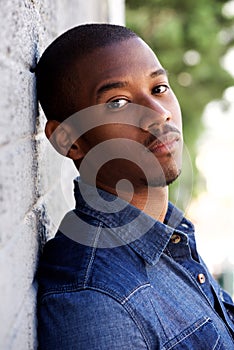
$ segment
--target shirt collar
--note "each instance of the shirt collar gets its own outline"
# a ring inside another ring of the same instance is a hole
[[[194,228],[191,222],[186,219],[181,211],[169,202],[167,211],[164,223],[157,221],[129,203],[107,192],[86,184],[79,178],[76,178],[74,182],[75,187],[74,191],[76,202],[76,209],[80,212],[92,217],[95,220],[101,221],[105,226],[114,230],[117,235],[121,236],[122,244],[127,244],[150,265],[156,264],[170,240],[173,233],[177,231],[182,235],[186,235],[194,232]]]

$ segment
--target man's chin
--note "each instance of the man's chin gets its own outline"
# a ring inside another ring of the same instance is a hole
[[[172,178],[167,180],[166,185],[167,186],[171,185],[180,175],[181,174],[181,170],[179,170],[179,173],[178,171],[177,175]]]
[[[165,176],[158,177],[148,181],[147,185],[151,187],[165,187],[170,185],[179,177],[181,173],[181,169],[180,168],[177,172],[173,171],[173,172],[171,171],[164,175]]]

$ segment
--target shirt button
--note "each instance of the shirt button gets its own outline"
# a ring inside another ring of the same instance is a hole
[[[200,284],[204,284],[206,280],[205,275],[201,273],[202,274],[198,274],[198,280]]]
[[[181,239],[180,235],[176,234],[173,234],[171,238],[171,242],[175,244],[178,244],[181,240]]]

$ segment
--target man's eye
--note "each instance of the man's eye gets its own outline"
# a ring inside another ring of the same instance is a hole
[[[165,85],[159,85],[155,87],[152,92],[154,93],[152,94],[161,94],[165,92],[169,89],[169,86]]]
[[[127,105],[128,103],[128,101],[124,99],[117,99],[112,101],[111,101],[107,103],[107,107],[110,109],[115,110],[120,109]]]

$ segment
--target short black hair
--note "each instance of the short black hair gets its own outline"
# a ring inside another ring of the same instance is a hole
[[[96,49],[129,39],[138,37],[136,33],[123,26],[104,23],[94,23],[81,25],[73,28],[64,33],[52,42],[43,54],[38,63],[35,71],[37,79],[37,89],[38,99],[47,118],[62,121],[71,115],[76,112],[77,99],[79,92],[79,78],[75,74],[73,67],[74,62]]]

